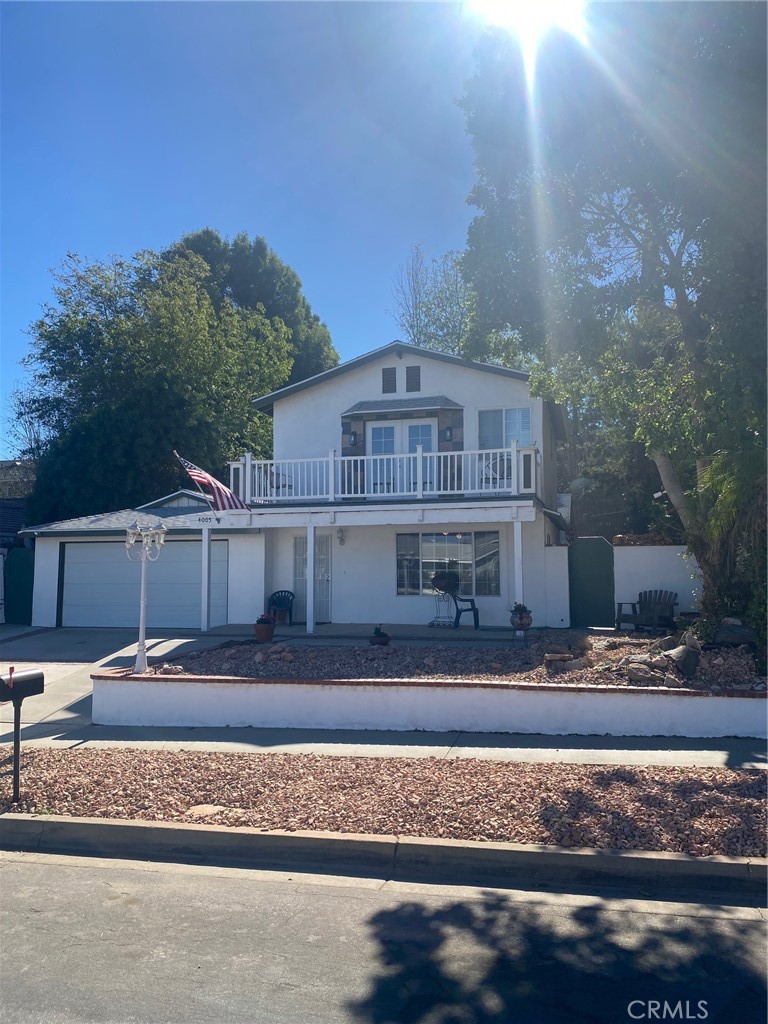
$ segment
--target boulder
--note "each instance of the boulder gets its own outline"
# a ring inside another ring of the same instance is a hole
[[[627,677],[633,682],[645,685],[659,685],[663,678],[660,673],[656,672],[647,665],[637,664],[633,664],[628,666],[626,673]]]
[[[675,636],[667,636],[657,641],[654,646],[661,651],[668,651],[674,648],[678,645],[678,641]]]
[[[682,688],[684,685],[683,681],[677,676],[667,673],[664,678],[664,686],[671,688]]]
[[[692,678],[696,673],[698,666],[700,655],[699,651],[693,647],[684,644],[667,652],[666,656],[674,665],[682,675],[688,678]]]
[[[729,646],[750,645],[754,646],[756,643],[756,634],[754,630],[736,621],[723,619],[716,630],[713,642],[715,646]]]

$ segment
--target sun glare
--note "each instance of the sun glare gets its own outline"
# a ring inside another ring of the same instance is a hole
[[[533,86],[537,51],[542,40],[551,31],[556,29],[565,31],[579,39],[583,39],[585,1],[581,0],[472,0],[471,5],[478,15],[490,23],[506,29],[517,38],[522,53],[529,89]]]

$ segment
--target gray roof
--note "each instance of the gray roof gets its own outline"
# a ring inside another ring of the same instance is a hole
[[[367,363],[388,355],[407,355],[428,358],[519,380],[528,381],[529,373],[496,365],[467,360],[460,357],[407,344],[401,341],[394,341],[386,345],[321,373],[255,399],[253,404],[257,410],[268,411],[272,409],[274,402],[331,379]]]
[[[343,413],[342,416],[357,415],[367,413],[380,413],[392,411],[425,410],[448,408],[462,409],[461,405],[445,396],[435,396],[406,399],[380,400],[359,402]]]
[[[155,526],[161,523],[169,530],[190,528],[189,516],[199,516],[202,510],[210,507],[201,494],[187,490],[181,490],[135,509],[127,509],[76,518],[29,527],[21,531],[21,535],[35,535],[81,533],[104,533],[124,531],[135,523],[141,526]],[[169,504],[164,507],[162,503],[174,501],[181,497],[188,497],[188,505]],[[151,508],[151,512],[144,511]]]

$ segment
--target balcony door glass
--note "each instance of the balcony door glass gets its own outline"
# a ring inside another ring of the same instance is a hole
[[[367,492],[374,494],[395,494],[410,493],[417,490],[416,449],[420,444],[425,453],[433,451],[436,437],[437,421],[425,419],[400,421],[370,422],[367,426],[367,452],[370,457],[367,461]],[[429,475],[428,470],[433,460],[424,460],[424,485],[428,485]]]

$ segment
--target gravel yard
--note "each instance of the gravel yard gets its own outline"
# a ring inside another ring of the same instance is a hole
[[[641,849],[704,855],[765,856],[766,773],[760,771],[510,763],[483,760],[343,757],[314,755],[209,753],[113,749],[83,750],[22,749],[22,803],[11,804],[11,758],[7,746],[0,761],[0,811],[112,818],[192,822],[262,829],[319,830],[619,849]],[[695,671],[681,672],[669,643],[646,637],[590,635],[578,630],[540,630],[528,647],[488,646],[438,639],[423,645],[394,640],[386,647],[352,644],[238,642],[182,657],[151,671],[214,676],[297,679],[463,679],[597,685],[692,687],[708,691],[766,689],[747,647],[696,651]]]
[[[392,640],[389,646],[375,648],[365,643],[342,645],[282,643],[259,645],[254,642],[234,643],[177,658],[171,664],[189,674],[251,678],[324,679],[461,679],[599,685],[688,687],[701,690],[766,689],[766,679],[756,674],[754,660],[747,647],[708,650],[698,653],[698,663],[692,676],[684,676],[660,648],[660,639],[625,636],[594,636],[578,630],[540,630],[528,647],[507,645],[495,647],[479,646],[469,642],[435,642],[417,645]],[[568,660],[546,661],[546,656]]]
[[[3,776],[0,811],[204,823],[262,829],[315,830],[546,844],[567,847],[652,850],[707,855],[765,856],[765,823],[766,773],[758,771],[537,764],[466,760],[345,757],[310,755],[175,752],[117,749],[57,751],[43,748],[22,750],[22,803],[10,804],[10,754],[6,746],[0,766]]]

